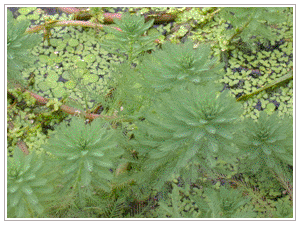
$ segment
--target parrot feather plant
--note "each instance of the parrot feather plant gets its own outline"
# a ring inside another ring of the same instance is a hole
[[[86,204],[84,199],[88,196],[92,196],[92,191],[96,190],[100,190],[105,192],[109,195],[112,190],[112,183],[114,180],[114,176],[113,172],[119,163],[118,161],[124,150],[119,146],[120,137],[117,130],[111,128],[108,123],[100,119],[96,119],[90,124],[85,124],[84,120],[80,118],[74,117],[71,121],[69,126],[65,123],[61,124],[56,130],[57,132],[52,136],[47,144],[45,144],[44,149],[55,157],[58,163],[58,167],[60,168],[60,174],[62,178],[62,192],[59,194],[64,195],[73,192],[73,194],[78,196],[78,200],[83,207]]]
[[[188,88],[175,87],[170,93],[161,96],[162,100],[157,105],[153,112],[146,115],[145,120],[137,125],[138,129],[135,134],[138,145],[137,150],[144,154],[148,155],[149,159],[145,162],[144,167],[145,175],[141,176],[141,180],[145,182],[147,180],[153,184],[158,179],[157,186],[161,185],[170,178],[172,174],[179,173],[181,169],[185,167],[190,163],[196,161],[201,161],[203,165],[211,168],[215,166],[215,158],[218,157],[230,159],[236,151],[236,147],[233,146],[233,135],[239,130],[240,126],[238,122],[242,111],[241,105],[237,102],[225,92],[219,93],[214,85],[202,86],[189,85]]]
[[[290,184],[282,186],[288,186],[292,185],[292,174],[290,173],[288,168],[293,166],[293,120],[287,116],[283,118],[279,117],[277,113],[273,113],[270,117],[263,111],[257,121],[248,118],[243,121],[244,127],[241,133],[235,135],[235,144],[239,147],[242,158],[240,165],[240,171],[252,175],[256,175],[262,180],[267,180],[270,176],[270,171],[279,181],[284,180]],[[287,177],[287,180],[284,177]]]
[[[126,14],[120,18],[114,20],[119,29],[105,27],[104,29],[112,38],[101,42],[102,47],[122,58],[120,65],[111,65],[109,89],[111,87],[111,95],[104,97],[109,109],[108,114],[120,110],[116,120],[105,121],[101,118],[94,118],[91,122],[75,116],[69,122],[65,121],[56,126],[49,139],[42,147],[45,151],[39,154],[33,152],[25,157],[17,148],[13,157],[8,158],[7,189],[8,217],[14,218],[55,216],[62,217],[70,216],[72,204],[76,216],[89,215],[96,217],[126,217],[136,206],[136,216],[147,207],[153,209],[150,214],[157,218],[160,214],[176,217],[193,216],[197,217],[228,218],[257,217],[251,202],[243,197],[245,192],[232,190],[228,185],[218,191],[212,189],[213,176],[218,173],[226,174],[226,167],[218,168],[218,160],[238,167],[234,172],[249,176],[256,176],[266,180],[271,172],[286,186],[292,185],[291,175],[288,169],[293,166],[293,121],[287,117],[281,118],[275,113],[269,117],[263,111],[257,121],[243,118],[243,106],[227,91],[223,91],[217,80],[224,74],[223,66],[213,58],[209,46],[200,44],[196,49],[190,40],[182,44],[167,43],[160,49],[155,46],[155,35],[147,35],[147,31],[153,24],[153,20],[146,22],[142,16]],[[27,49],[33,46],[39,36],[23,36],[28,22],[13,22],[12,14],[8,13],[8,77],[16,75],[12,71],[21,71],[29,54]],[[197,213],[191,211],[184,213],[184,203],[179,199],[186,194],[178,184],[169,192],[172,206],[168,205],[160,196],[168,196],[165,189],[176,176],[184,181],[186,190],[193,184],[201,186],[204,196],[196,195],[190,197],[200,209]],[[291,211],[278,211],[277,215],[289,216]],[[69,210],[66,214],[58,212],[61,208]],[[199,177],[199,170],[207,177]],[[152,206],[151,199],[156,202]],[[251,24],[250,18],[247,26]]]
[[[15,83],[19,84],[24,85],[24,81],[21,74],[22,70],[29,67],[34,64],[36,58],[31,54],[30,50],[41,42],[41,36],[37,34],[26,34],[25,31],[30,26],[30,21],[26,20],[17,21],[13,17],[12,12],[8,10],[7,13],[7,71],[8,79],[11,83],[9,84]]]

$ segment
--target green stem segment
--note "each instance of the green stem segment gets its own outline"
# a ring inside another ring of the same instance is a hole
[[[272,88],[275,86],[287,81],[291,79],[293,79],[293,71],[290,71],[289,73],[279,78],[270,84],[267,85],[249,94],[244,95],[238,98],[237,101],[240,101],[245,100],[267,89]]]

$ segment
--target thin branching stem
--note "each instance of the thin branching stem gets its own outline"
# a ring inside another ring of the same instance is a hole
[[[74,115],[78,115],[79,114],[84,116],[85,118],[90,120],[91,121],[99,117],[106,119],[114,119],[117,117],[115,116],[110,116],[97,114],[91,113],[87,113],[83,111],[77,109],[66,105],[61,105],[60,108],[62,111],[68,114]],[[35,98],[38,103],[42,105],[46,105],[47,104],[49,100],[37,94],[25,89],[21,90],[24,92],[28,92],[33,98]]]
[[[240,101],[245,100],[265,90],[275,87],[276,85],[283,84],[281,83],[291,80],[289,79],[293,79],[293,71],[290,71],[288,74],[281,77],[277,79],[273,82],[265,86],[264,86],[257,90],[249,94],[244,95],[238,98],[237,101]]]

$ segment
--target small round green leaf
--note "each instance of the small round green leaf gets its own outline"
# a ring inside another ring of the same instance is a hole
[[[49,87],[47,83],[43,81],[39,83],[38,86],[42,92],[43,91],[49,90]]]
[[[54,80],[50,78],[47,78],[45,81],[49,88],[55,88],[57,86],[57,82]]]
[[[92,63],[96,60],[96,56],[94,54],[90,54],[84,57],[84,61],[89,62],[87,63]]]
[[[60,87],[56,87],[58,88],[54,88],[53,91],[52,89],[54,96],[58,98],[63,96],[65,93],[65,92],[64,88]]]
[[[52,79],[50,80],[57,81],[59,77],[59,76],[55,71],[49,71],[48,74],[47,79]]]
[[[27,15],[27,19],[30,20],[37,20],[41,17],[37,14],[29,14],[31,15]]]
[[[67,46],[66,48],[67,52],[74,53],[74,48],[70,46]]]
[[[41,63],[46,63],[50,61],[49,57],[46,55],[40,55],[39,58]]]
[[[78,55],[74,55],[73,57],[72,55],[72,60],[70,61],[74,62],[77,62],[81,60],[81,57]]]
[[[21,8],[17,11],[21,14],[24,15],[30,14],[29,13],[36,9],[36,7],[23,7],[25,8]]]
[[[69,89],[72,89],[76,87],[76,82],[72,80],[69,80],[69,81],[65,83],[65,87]]]
[[[88,83],[92,83],[97,82],[99,77],[97,75],[91,74],[87,74],[82,77],[84,81],[84,82]]]
[[[272,103],[270,103],[266,105],[266,110],[270,112],[273,112],[275,109],[276,108],[274,104]]]
[[[60,45],[62,42],[62,40],[60,39],[52,39],[54,38],[50,39],[50,42],[51,46],[55,46],[55,47]]]
[[[75,47],[79,44],[79,41],[76,39],[70,39],[68,43],[70,46]]]
[[[87,63],[83,61],[77,61],[76,65],[77,65],[78,68],[86,68],[87,67]]]

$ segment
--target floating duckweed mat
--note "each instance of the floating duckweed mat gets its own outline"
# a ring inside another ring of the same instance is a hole
[[[102,49],[99,44],[105,33],[101,31],[90,28],[66,27],[57,27],[53,29],[50,41],[51,46],[45,41],[35,48],[32,53],[38,56],[37,67],[27,69],[23,72],[23,76],[27,78],[33,73],[35,77],[34,91],[45,97],[62,99],[67,96],[76,101],[83,106],[85,103],[84,97],[88,99],[88,108],[94,107],[94,101],[89,97],[92,92],[97,95],[104,94],[107,92],[106,84],[109,76],[108,70],[112,64],[120,62],[120,59],[113,55]],[[65,14],[62,18],[68,19]],[[80,88],[84,84],[84,89]]]
[[[234,28],[230,22],[222,19],[216,13],[220,9],[215,7],[208,7],[201,10],[193,7],[190,11],[184,12],[177,22],[183,24],[187,23],[194,27],[196,22],[200,24],[201,29],[192,29],[190,37],[196,42],[211,44],[213,55],[217,57],[225,63],[226,70],[226,74],[220,81],[226,89],[230,89],[231,93],[237,98],[251,93],[266,85],[271,83],[289,73],[293,67],[293,25],[292,16],[285,22],[270,26],[272,31],[270,41],[265,40],[256,36],[252,36],[251,46],[244,43],[238,38],[228,45],[226,41],[229,37],[228,35]],[[293,116],[293,79],[289,81],[273,89],[269,89],[258,94],[244,101],[244,116],[257,119],[259,115],[259,111],[265,110],[269,114],[278,111],[280,115],[286,114]],[[286,13],[292,15],[292,9],[288,8]],[[203,20],[207,22],[200,22]]]
[[[121,62],[117,57],[100,48],[101,39],[105,36],[104,32],[89,28],[67,27],[57,27],[52,29],[52,34],[49,47],[46,41],[34,49],[34,54],[39,56],[38,67],[27,69],[23,74],[26,79],[33,73],[36,79],[34,89],[41,95],[52,98],[60,98],[68,96],[84,105],[83,96],[89,96],[88,92],[101,93],[107,93],[106,85],[109,73],[110,64]],[[220,81],[237,97],[254,92],[258,89],[287,74],[293,68],[293,59],[292,32],[292,24],[284,23],[276,25],[273,34],[276,38],[267,45],[257,42],[256,50],[248,51],[236,46],[229,46],[230,54],[228,58],[226,75]],[[214,55],[222,55],[220,47],[216,47],[224,29],[233,29],[229,22],[221,20],[216,16],[204,23],[200,22],[210,13],[214,13],[219,10],[213,6],[194,12],[193,16],[183,14],[177,19],[177,23],[187,26],[187,20],[191,26],[188,33],[185,29],[177,29],[170,24],[155,25],[150,32],[158,32],[162,34],[159,40],[164,40],[164,35],[172,42],[179,42],[174,39],[185,39],[188,35],[194,40],[211,44]],[[265,110],[270,114],[278,109],[280,115],[286,114],[293,115],[293,79],[276,89],[264,91],[244,102],[244,116],[256,119],[259,115],[259,111]],[[51,16],[43,14],[41,9],[34,7],[18,8],[19,15],[18,19],[30,19],[33,24],[39,24],[49,19],[56,20],[70,20],[71,16],[63,13]],[[201,29],[191,29],[197,26],[190,23],[193,21],[201,25]],[[83,94],[80,85],[85,85],[87,92]],[[94,103],[89,100],[88,107],[93,107]],[[122,8],[123,11],[133,10],[133,8]],[[140,12],[147,11],[143,8],[139,8]],[[70,77],[70,73],[76,76]]]
[[[225,77],[219,81],[227,84],[227,86],[235,96],[239,97],[246,94],[249,94],[271,83],[292,71],[293,65],[292,42],[285,42],[278,46],[275,50],[269,51],[262,50],[258,52],[254,51],[248,53],[244,53],[241,51],[233,50],[229,62],[230,67],[228,68]],[[277,109],[280,115],[287,114],[291,116],[293,115],[293,80],[290,80],[285,84],[275,88],[263,91],[244,102],[244,116],[254,118],[252,119],[257,119],[259,111],[266,110],[267,114],[271,114]]]
[[[129,187],[133,194],[129,196],[129,204],[130,214],[122,213],[121,209],[125,208],[121,198],[117,199],[122,203],[118,205],[116,200],[106,214],[98,212],[99,208],[107,208],[106,206],[88,207],[96,209],[91,214],[87,213],[87,208],[78,208],[76,204],[61,214],[51,214],[60,217],[77,218],[90,217],[121,217],[127,214],[127,217],[141,217],[141,213],[134,212],[133,199],[138,199],[142,204],[147,203],[146,207],[142,206],[145,218],[160,217],[167,218],[171,217],[202,218],[219,217],[236,218],[292,218],[293,210],[287,191],[289,187],[285,187],[277,181],[272,180],[269,171],[266,177],[271,180],[261,180],[261,176],[253,177],[243,176],[239,171],[239,158],[230,162],[225,162],[220,158],[216,158],[215,175],[211,176],[209,172],[204,170],[196,183],[191,183],[191,177],[196,176],[199,171],[200,163],[196,162],[186,168],[187,175],[173,174],[163,191],[158,193],[155,189],[150,195],[154,201],[160,200],[159,204],[150,202],[148,190],[134,185]],[[99,30],[67,27],[53,29],[49,47],[47,40],[32,51],[39,58],[36,62],[37,67],[27,69],[23,73],[25,78],[35,76],[33,91],[50,98],[50,104],[57,103],[57,99],[68,97],[78,103],[79,107],[91,108],[97,100],[96,96],[107,92],[107,80],[111,78],[109,72],[111,64],[121,62],[118,58],[101,49],[99,44],[105,34]],[[284,76],[292,70],[293,52],[292,42],[288,39],[292,27],[287,24],[278,25],[277,40],[254,50],[244,49],[237,47],[230,49],[225,75],[220,81],[236,97],[246,94],[250,94]],[[292,116],[293,104],[293,81],[289,80],[286,84],[262,92],[244,101],[244,116],[257,119],[261,110],[271,114],[278,110],[280,115],[287,114]],[[30,134],[40,127],[30,128],[34,122],[35,115],[26,113],[32,109],[27,108],[23,111],[13,111],[13,115],[18,115],[16,121],[17,127],[10,133],[13,145],[21,138],[28,144],[29,151],[39,151],[41,145],[49,139],[41,130],[34,136]],[[164,35],[170,34],[168,39],[176,43],[183,41],[191,34],[191,28],[186,24],[180,27],[172,34],[170,25],[153,26],[152,32],[160,32]],[[212,43],[217,38],[222,27],[230,27],[229,23],[216,20],[209,21],[210,29],[198,29],[204,32],[208,43]],[[19,10],[19,21],[25,18],[33,20],[33,24],[40,24],[47,18],[39,13],[39,9],[33,7]],[[205,18],[205,12],[215,13],[219,9],[207,7],[207,10],[201,9],[203,13],[197,17],[198,22]],[[64,14],[51,17],[51,19],[71,19]],[[135,125],[124,121],[122,125],[134,130]],[[220,48],[213,48],[213,55],[222,53]],[[251,202],[245,205],[246,195],[252,198]],[[215,133],[215,129],[208,127],[209,133]],[[191,17],[187,17],[188,20],[195,19],[193,13]],[[231,191],[226,190],[225,186],[230,186]],[[157,133],[157,125],[152,131]],[[180,138],[180,134],[176,133],[176,138]],[[285,136],[283,132],[279,139]],[[120,208],[119,212],[112,214]],[[27,126],[30,129],[27,134]],[[271,139],[272,143],[277,139]],[[196,12],[201,10],[195,8]],[[199,46],[197,42],[194,47]],[[206,188],[211,186],[211,190]],[[57,111],[58,105],[55,105]],[[225,215],[226,211],[230,212]]]

